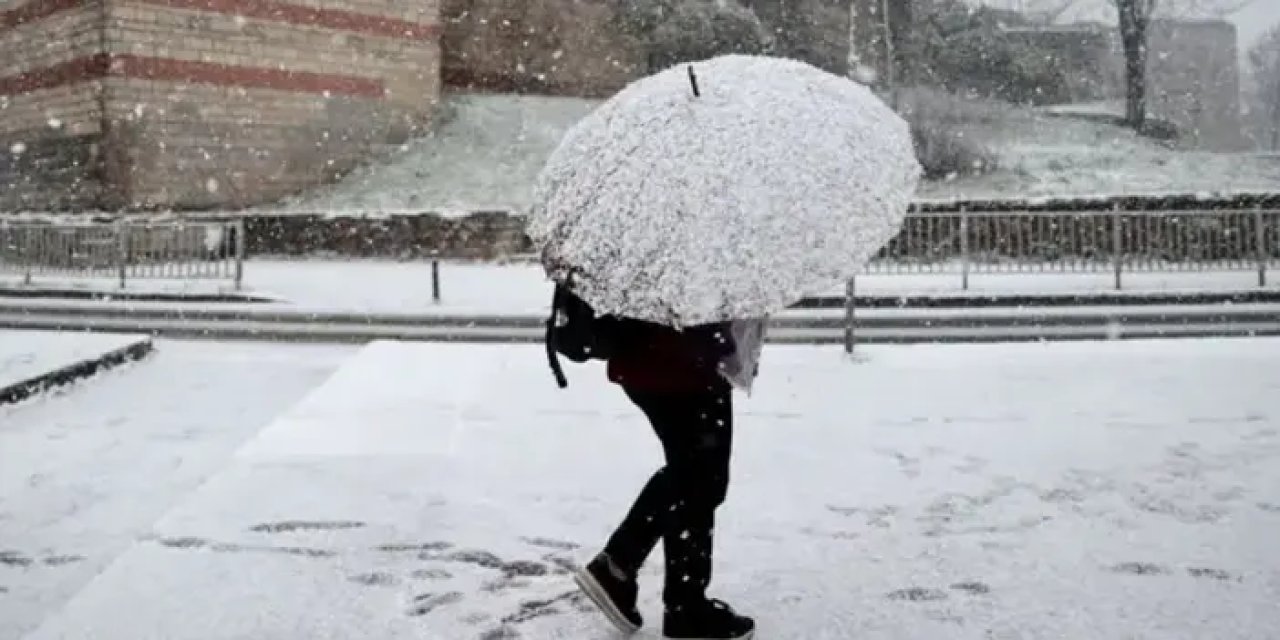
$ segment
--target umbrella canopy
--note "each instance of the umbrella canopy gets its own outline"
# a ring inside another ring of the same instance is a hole
[[[677,326],[764,316],[779,311],[809,293],[841,285],[898,232],[920,175],[908,125],[866,87],[796,61],[756,56],[726,56],[668,70],[630,85],[569,131],[539,177],[528,230],[551,277],[562,283],[572,274],[571,288],[600,312]]]

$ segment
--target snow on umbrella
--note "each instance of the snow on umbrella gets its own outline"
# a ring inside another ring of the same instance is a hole
[[[866,87],[799,62],[769,57],[727,56],[668,70],[630,85],[569,131],[540,174],[528,228],[551,278],[562,283],[572,274],[572,289],[601,312],[677,326],[762,316],[777,312],[809,293],[835,288],[852,276],[898,231],[921,174],[907,124]]]

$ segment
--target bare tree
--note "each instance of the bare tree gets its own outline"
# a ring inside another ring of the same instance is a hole
[[[1118,10],[1120,36],[1125,58],[1126,84],[1126,122],[1135,129],[1141,129],[1146,124],[1147,110],[1147,84],[1149,28],[1154,13],[1158,4],[1158,0],[1111,0]]]
[[[1255,107],[1261,116],[1261,124],[1269,149],[1274,150],[1280,149],[1280,24],[1268,31],[1258,43],[1250,49],[1248,56],[1256,90]]]
[[[1126,123],[1136,129],[1142,129],[1146,122],[1149,27],[1157,12],[1164,16],[1191,16],[1223,18],[1239,11],[1258,0],[1110,0],[1118,12],[1120,37],[1125,57],[1126,81]]]

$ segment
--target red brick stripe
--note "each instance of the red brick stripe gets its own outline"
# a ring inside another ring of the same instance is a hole
[[[25,72],[14,76],[0,77],[0,95],[14,95],[63,86],[102,77],[108,68],[107,56],[99,54],[75,59],[42,69]]]
[[[86,0],[30,0],[25,4],[7,11],[0,11],[0,31],[2,31],[47,18],[60,12],[76,8],[86,3]]]
[[[422,40],[438,38],[442,30],[440,24],[424,24],[403,20],[348,11],[311,7],[278,0],[135,0],[142,3],[165,7],[208,12],[281,22],[298,26],[310,26],[340,31],[347,31],[383,37]],[[17,8],[0,12],[0,32],[25,24],[32,23],[87,4],[87,0],[30,0]]]
[[[13,95],[89,81],[107,76],[234,87],[271,89],[292,92],[380,98],[384,96],[384,85],[379,81],[360,77],[219,64],[213,63],[127,55],[111,55],[98,54],[73,60],[43,69],[0,78],[0,95]]]
[[[298,26],[308,26],[361,33],[382,37],[426,40],[438,37],[441,31],[440,25],[419,23],[398,19],[340,10],[319,8],[275,0],[135,0],[142,3],[173,8],[208,12],[281,22]]]
[[[128,55],[112,55],[108,75],[120,77],[235,87],[272,89],[300,93],[327,93],[339,95],[379,98],[384,97],[384,87],[380,81],[353,76],[218,64],[214,63]]]

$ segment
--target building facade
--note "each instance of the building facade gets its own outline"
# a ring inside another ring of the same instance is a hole
[[[376,145],[400,141],[428,126],[440,93],[440,19],[435,0],[0,0],[0,210],[237,207],[263,202],[322,182],[356,164]]]

